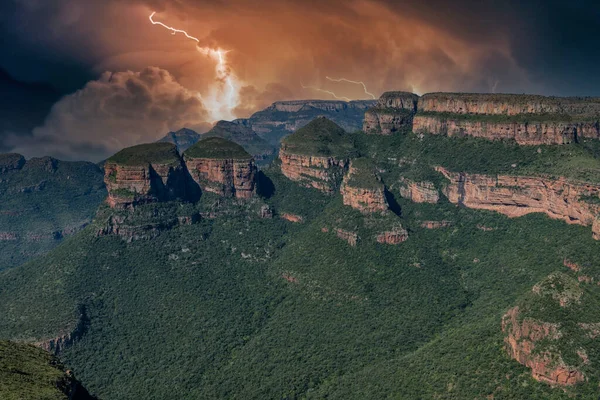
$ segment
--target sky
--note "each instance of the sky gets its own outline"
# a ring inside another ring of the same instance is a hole
[[[263,0],[259,1],[236,0],[3,0],[0,4],[0,89],[2,93],[0,119],[0,151],[18,151],[29,157],[47,155],[70,160],[100,160],[124,147],[156,140],[170,131],[186,127],[205,132],[216,120],[245,117],[275,101],[297,99],[369,99],[391,89],[423,93],[439,91],[528,93],[565,96],[600,96],[600,1],[510,0],[400,1],[382,0]]]

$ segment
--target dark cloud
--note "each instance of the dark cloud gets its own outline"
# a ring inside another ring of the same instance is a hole
[[[206,112],[198,93],[182,87],[169,72],[155,67],[149,67],[139,72],[104,73],[98,80],[87,83],[84,88],[71,95],[67,95],[55,104],[44,124],[34,129],[31,137],[12,136],[7,139],[8,144],[14,146],[13,150],[32,156],[50,154],[64,159],[99,161],[125,147],[141,143],[154,142],[167,132],[184,126],[202,131],[207,129]]]

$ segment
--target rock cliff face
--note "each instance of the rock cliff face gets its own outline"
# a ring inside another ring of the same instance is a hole
[[[404,92],[386,92],[380,98],[374,107],[366,111],[363,126],[363,132],[370,134],[375,134],[390,135],[398,131],[405,129],[410,129],[412,125],[412,119],[417,107],[418,96],[412,93]]]
[[[125,208],[145,203],[178,199],[184,199],[186,195],[186,169],[173,144],[169,143],[155,143],[151,144],[135,146],[123,150],[107,160],[105,164],[105,176],[104,180],[108,191],[107,203],[114,208]]]
[[[0,175],[9,171],[18,170],[22,169],[26,162],[25,157],[19,154],[13,153],[7,154],[0,154]]]
[[[489,94],[447,93],[430,93],[419,97],[418,112],[440,112],[460,114],[484,114],[501,115],[538,114],[566,114],[574,116],[587,116],[596,117],[600,115],[600,98],[568,97],[550,97],[535,95]]]
[[[406,179],[402,179],[399,188],[400,195],[405,198],[417,203],[431,203],[436,204],[439,200],[439,191],[432,182],[416,182]]]
[[[390,231],[383,232],[377,235],[376,239],[378,243],[395,245],[404,242],[408,239],[408,232],[404,229],[400,227]]]
[[[281,163],[281,171],[288,178],[306,187],[312,187],[327,193],[334,193],[338,188],[344,173],[348,166],[350,155],[354,148],[351,139],[343,129],[332,121],[325,118],[319,117],[287,137],[282,141],[279,156]]]
[[[435,169],[440,172],[450,181],[443,191],[450,202],[472,208],[496,211],[511,217],[518,217],[530,213],[539,212],[547,214],[551,218],[560,219],[568,223],[588,226],[593,225],[597,227],[596,217],[600,211],[598,204],[585,199],[597,199],[600,195],[600,185],[587,183],[571,182],[563,178],[553,179],[541,177],[511,176],[500,175],[494,176],[450,172],[440,166]]]
[[[297,182],[306,187],[311,187],[329,193],[333,193],[335,182],[347,165],[347,160],[342,160],[331,157],[327,157],[313,156],[289,153],[283,145],[279,154],[281,162],[281,171],[288,179]]]
[[[253,158],[241,146],[218,137],[210,137],[200,141],[188,149],[184,154],[185,164],[191,176],[203,191],[211,192],[223,196],[241,198],[248,198],[253,197],[256,191],[256,176],[257,170]]]
[[[364,213],[385,213],[388,209],[388,203],[385,196],[385,187],[375,174],[374,166],[368,165],[364,165],[367,160],[359,159],[351,161],[348,172],[344,178],[340,190],[343,197],[343,203]]]
[[[553,354],[547,351],[541,352],[534,352],[537,343],[543,340],[550,341],[559,339],[561,335],[558,325],[526,318],[521,318],[519,307],[514,307],[505,314],[502,320],[502,329],[505,334],[506,348],[510,357],[531,369],[533,378],[546,383],[556,385],[572,385],[584,380],[585,376],[581,371],[574,367],[567,366],[559,354]]]
[[[582,138],[600,138],[599,122],[496,122],[454,119],[446,116],[424,115],[415,115],[413,122],[413,131],[417,133],[426,133],[460,137],[467,136],[479,137],[492,140],[511,139],[522,145],[559,144],[566,144],[575,142]]]

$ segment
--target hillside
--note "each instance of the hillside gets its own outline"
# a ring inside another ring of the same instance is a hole
[[[0,269],[18,265],[53,248],[61,242],[64,237],[74,234],[90,222],[95,210],[106,196],[106,191],[102,182],[102,170],[94,164],[86,162],[66,162],[47,157],[26,160],[23,156],[16,154],[0,154]]]
[[[178,151],[182,152],[197,142],[201,137],[201,135],[194,131],[187,128],[183,128],[179,130],[174,132],[170,132],[157,142],[163,142],[175,144]]]
[[[105,174],[110,200],[99,209],[93,223],[45,256],[0,274],[0,337],[34,343],[58,354],[91,392],[106,399],[223,398],[312,398],[316,399],[423,398],[591,399],[599,397],[598,339],[600,288],[600,187],[596,139],[548,144],[520,144],[515,139],[412,131],[422,97],[393,91],[369,112],[385,128],[349,133],[328,118],[317,118],[282,140],[279,159],[259,171],[244,148],[221,138],[202,139],[180,156],[175,147],[129,148],[108,162]],[[125,204],[110,203],[122,188],[147,198]],[[199,198],[189,198],[184,188],[190,183],[200,189]],[[400,119],[380,119],[390,109],[399,111]],[[493,110],[506,110],[494,102]]]
[[[57,358],[44,351],[33,346],[5,341],[0,341],[0,397],[5,400],[35,399],[40,400],[94,400],[73,376],[72,371],[67,371]]]

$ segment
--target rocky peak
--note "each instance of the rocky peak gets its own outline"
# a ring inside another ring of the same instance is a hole
[[[171,143],[153,143],[130,147],[122,150],[107,160],[105,164],[105,183],[109,192],[107,202],[112,208],[123,208],[149,202],[182,199],[186,198],[186,169],[175,145]]]
[[[380,178],[376,174],[375,164],[370,160],[366,158],[359,158],[351,161],[348,172],[345,176],[340,190],[343,197],[343,203],[364,213],[385,213],[388,209],[388,204],[385,195],[385,187]]]
[[[210,137],[201,140],[187,150],[184,154],[185,163],[192,178],[198,184],[202,190],[225,196],[240,198],[249,198],[255,194],[257,170],[252,156],[241,146],[235,143],[219,137]]]
[[[281,161],[281,170],[286,177],[307,187],[312,187],[328,193],[334,193],[337,189],[347,167],[349,158],[354,150],[352,140],[342,128],[327,118],[319,117],[282,140],[279,157]]]

